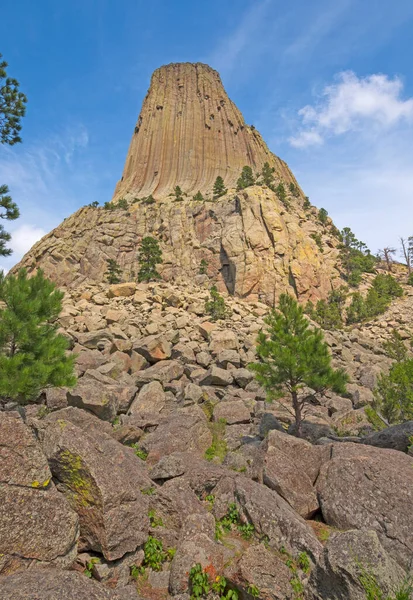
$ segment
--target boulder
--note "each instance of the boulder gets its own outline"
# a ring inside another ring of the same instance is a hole
[[[253,375],[248,369],[244,368],[239,368],[231,370],[231,373],[235,381],[239,387],[244,388],[251,382],[254,376]]]
[[[167,341],[163,335],[151,335],[134,342],[132,349],[142,355],[149,363],[153,364],[170,358],[171,357],[172,349],[171,343]]]
[[[119,408],[119,399],[115,391],[115,386],[110,386],[88,377],[83,377],[78,382],[76,386],[67,392],[68,404],[76,407],[85,409],[90,411],[96,415],[101,419],[108,421],[113,420],[117,413]]]
[[[233,377],[230,371],[225,370],[213,365],[207,372],[205,376],[199,381],[200,385],[209,385],[226,386],[231,385],[233,381]]]
[[[136,374],[136,385],[141,386],[154,380],[158,381],[164,385],[176,379],[180,379],[184,372],[184,367],[180,362],[173,360],[166,360],[157,363],[148,368],[141,371]]]
[[[381,598],[393,597],[393,591],[401,585],[405,577],[404,571],[383,548],[375,531],[369,530],[358,531],[352,530],[333,535],[328,541],[319,562],[311,574],[307,595],[308,600],[365,600],[367,596],[359,578],[366,574],[375,581],[382,594]],[[380,598],[376,594],[373,598]]]
[[[86,348],[91,349],[103,349],[108,343],[110,344],[113,339],[113,335],[109,330],[105,329],[105,330],[92,331],[85,333],[81,333],[77,334],[77,340],[80,345]]]
[[[407,422],[391,426],[381,431],[374,432],[364,437],[361,441],[361,443],[381,448],[387,448],[397,450],[403,452],[407,452],[412,443],[413,433],[413,421],[407,421]]]
[[[322,465],[317,483],[317,489],[322,513],[326,523],[340,529],[370,529],[376,532],[383,547],[402,567],[408,568],[413,559],[413,538],[411,534],[413,530],[413,458],[395,450],[376,448],[361,444],[343,443],[331,445],[331,459]]]
[[[224,350],[238,350],[238,339],[236,333],[228,329],[222,331],[213,329],[211,333],[211,340],[209,346],[209,350],[215,355],[219,355],[220,352]]]
[[[213,416],[214,420],[217,421],[224,419],[228,425],[231,425],[241,423],[249,423],[251,420],[250,410],[246,406],[242,400],[234,400],[232,401],[223,401],[215,406]]]
[[[260,421],[259,428],[259,435],[263,440],[267,436],[269,432],[273,430],[277,430],[283,432],[285,431],[280,421],[276,418],[274,414],[266,412],[262,414]]]
[[[127,282],[123,283],[114,284],[110,286],[107,294],[109,298],[118,297],[129,297],[134,295],[137,287],[135,282]]]
[[[73,571],[68,571],[46,568],[41,568],[12,574],[1,579],[0,588],[0,600],[117,600],[138,600],[139,598],[133,586],[113,590],[106,587],[80,573]]]
[[[95,430],[84,431],[65,420],[58,420],[47,424],[42,436],[42,447],[48,459],[53,476],[62,484],[62,490],[79,517],[81,538],[83,548],[102,553],[107,560],[120,559],[125,553],[133,551],[146,540],[148,532],[148,498],[139,491],[151,485],[151,480],[146,474],[143,462],[137,457],[132,449],[123,446],[108,436],[101,436]]]
[[[144,385],[141,389],[130,407],[129,414],[135,414],[148,412],[149,413],[160,413],[165,407],[166,398],[165,393],[161,384],[159,381],[152,381],[152,382]]]
[[[219,354],[217,358],[217,364],[222,368],[226,369],[229,364],[237,368],[241,366],[241,361],[239,353],[235,350],[229,349],[223,349]]]
[[[193,383],[189,383],[184,390],[184,399],[186,404],[195,404],[201,401],[203,397],[204,393],[203,388]]]

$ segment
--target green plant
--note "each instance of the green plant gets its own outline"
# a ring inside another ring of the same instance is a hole
[[[93,574],[93,568],[95,564],[99,564],[101,560],[97,557],[94,558],[91,558],[86,564],[86,566],[84,570],[84,574],[89,578],[92,578]]]
[[[270,189],[274,190],[274,182],[275,178],[274,176],[275,168],[270,166],[268,162],[265,162],[262,169],[261,174],[264,185],[268,186]]]
[[[300,569],[305,573],[309,573],[311,564],[310,561],[308,554],[304,551],[299,554],[297,559],[297,563]]]
[[[408,285],[413,286],[413,272],[411,273],[410,273],[408,277],[407,282]]]
[[[253,525],[249,523],[247,523],[238,526],[238,530],[241,532],[241,536],[246,540],[250,540],[252,537],[255,531],[255,529]]]
[[[321,234],[317,233],[312,233],[310,236],[315,242],[319,249],[323,254],[324,250],[322,242],[322,238]]]
[[[221,576],[217,576],[212,584],[212,589],[215,593],[221,597],[225,592],[227,585],[227,581],[225,577]]]
[[[135,451],[135,455],[141,459],[141,460],[146,461],[148,454],[148,452],[143,449],[139,447],[137,443],[135,443],[130,446],[133,447]]]
[[[308,196],[306,196],[303,203],[303,209],[305,210],[309,210],[311,208],[311,204]]]
[[[296,595],[299,599],[304,591],[304,587],[303,584],[299,578],[298,576],[294,576],[294,577],[290,579],[290,584],[293,590],[293,591]]]
[[[163,527],[164,525],[162,518],[157,516],[155,511],[156,510],[152,509],[148,511],[149,522],[150,520],[150,526],[153,528],[159,527]]]
[[[297,185],[295,183],[291,182],[290,182],[289,186],[289,190],[292,195],[296,198],[300,197],[299,196],[299,189]]]
[[[121,281],[121,277],[122,271],[118,263],[113,259],[107,259],[107,270],[105,274],[107,278],[108,284],[116,284]]]
[[[205,497],[205,501],[209,503],[210,507],[210,509],[212,509],[214,505],[215,501],[215,496],[212,494],[210,494]]]
[[[152,195],[150,195],[147,197],[142,199],[142,203],[145,204],[150,205],[155,203],[156,202]]]
[[[172,548],[168,548],[166,552],[168,560],[172,561],[176,553],[176,548],[174,547],[170,547]]]
[[[287,294],[281,294],[277,310],[272,310],[264,320],[268,331],[261,331],[258,336],[257,353],[260,362],[250,364],[249,368],[254,372],[257,380],[267,391],[269,400],[279,399],[287,393],[291,396],[292,412],[295,418],[296,436],[301,437],[302,410],[305,404],[312,402],[315,395],[324,393],[325,389],[331,389],[337,393],[345,393],[348,377],[343,370],[334,370],[331,366],[331,356],[321,330],[316,328],[311,329],[308,319],[304,316],[302,307],[298,305],[297,301]],[[309,396],[305,388],[310,388],[315,391]]]
[[[94,201],[89,204],[86,206],[93,208],[97,208],[99,206],[99,202],[98,201]]]
[[[75,355],[67,355],[69,344],[67,338],[58,332],[59,325],[58,318],[61,311],[64,293],[56,289],[55,284],[48,280],[40,269],[33,277],[28,277],[26,270],[22,269],[15,275],[6,275],[0,270],[0,399],[11,399],[23,404],[36,399],[42,390],[51,387],[73,386],[76,382],[74,371]]]
[[[189,577],[191,594],[192,599],[200,598],[207,595],[210,590],[210,586],[207,573],[203,570],[201,564],[197,562],[191,569],[189,573]]]
[[[199,191],[193,196],[193,200],[199,202],[204,201],[204,198],[201,192]]]
[[[177,185],[174,189],[174,193],[175,201],[182,201],[183,199],[183,193],[180,187],[180,186]]]
[[[328,213],[326,209],[322,208],[321,208],[318,213],[318,220],[324,225],[327,223]]]
[[[241,174],[237,182],[237,190],[239,191],[246,188],[254,185],[255,183],[255,178],[253,174],[253,172],[250,166],[243,166]]]
[[[154,495],[156,491],[155,487],[148,487],[144,488],[140,488],[142,489],[140,490],[142,494],[152,496],[150,495]]]
[[[383,373],[379,376],[376,387],[374,391],[374,402],[373,407],[377,415],[387,424],[395,424],[404,422],[413,419],[413,359],[406,359],[393,364],[388,374]]]
[[[0,219],[15,220],[21,215],[17,206],[13,201],[10,195],[8,195],[9,190],[6,185],[0,185]],[[6,247],[6,243],[11,240],[11,235],[5,231],[2,225],[0,223],[0,256],[8,256],[12,254],[12,250]],[[0,109],[0,117],[1,115],[1,107]],[[1,66],[0,71],[1,73]]]
[[[225,319],[230,316],[230,311],[226,305],[223,297],[219,293],[215,285],[210,288],[210,299],[207,299],[205,303],[205,311],[211,318],[211,320],[216,321],[221,319]]]
[[[254,597],[254,598],[258,598],[260,595],[260,591],[258,587],[252,584],[250,584],[247,589],[247,593]]]
[[[213,199],[216,199],[226,194],[227,193],[227,189],[225,187],[223,178],[220,176],[218,176],[215,181],[213,188]]]
[[[201,259],[199,269],[199,274],[203,275],[207,273],[208,262],[204,259]]]
[[[361,274],[365,272],[372,273],[375,271],[377,260],[370,252],[366,245],[362,241],[357,240],[350,228],[346,227],[340,232],[340,236],[341,243],[339,247],[340,251],[341,260],[345,273],[345,278],[351,287],[357,287],[361,281]]]
[[[277,195],[279,200],[283,203],[286,208],[289,208],[290,204],[286,194],[285,188],[283,183],[281,181],[278,186],[274,189]]]
[[[138,282],[147,282],[158,279],[161,277],[156,268],[157,265],[162,263],[162,252],[159,246],[159,242],[153,237],[144,237],[141,242],[138,254],[138,261],[141,266],[138,275]]]
[[[392,591],[391,595],[387,595],[381,588],[374,573],[371,568],[366,567],[357,561],[357,565],[359,570],[359,581],[366,595],[366,600],[412,600],[413,594],[413,589],[412,580],[408,578],[401,582],[397,588]]]
[[[212,443],[210,447],[205,451],[205,460],[212,461],[215,457],[222,463],[227,453],[227,444],[224,438],[226,426],[226,422],[225,419],[220,419],[215,422],[210,424],[212,435]]]
[[[136,580],[145,573],[145,568],[142,566],[132,565],[130,568],[130,574],[132,578]]]
[[[162,563],[166,560],[167,556],[163,549],[162,541],[155,538],[150,535],[144,546],[144,559],[143,564],[148,567],[155,571],[161,571]]]

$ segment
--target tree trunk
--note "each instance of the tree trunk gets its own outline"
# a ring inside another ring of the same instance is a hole
[[[301,424],[302,422],[301,407],[298,400],[298,395],[296,391],[291,391],[292,398],[292,402],[295,415],[296,435],[298,438],[302,437],[302,429]]]

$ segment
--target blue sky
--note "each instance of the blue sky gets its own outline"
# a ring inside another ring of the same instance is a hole
[[[0,146],[0,183],[7,183],[23,214],[17,222],[5,224],[12,233],[13,257],[1,261],[0,266],[9,269],[36,240],[85,203],[109,200],[120,176],[132,132],[153,70],[162,64],[179,61],[205,62],[219,70],[228,94],[244,114],[246,121],[258,128],[273,151],[287,161],[314,205],[325,207],[339,227],[348,226],[374,250],[387,245],[399,246],[397,237],[413,235],[413,72],[411,58],[413,51],[413,3],[409,0],[368,0],[291,0],[290,4],[276,0],[141,1],[137,0],[19,0],[3,0],[0,51],[9,64],[9,75],[18,78],[29,99],[27,115],[23,122],[23,144],[12,147]]]

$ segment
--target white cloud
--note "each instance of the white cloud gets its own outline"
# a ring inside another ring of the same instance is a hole
[[[302,120],[303,127],[296,136],[290,137],[289,141],[292,146],[300,148],[313,145],[320,145],[328,137],[341,135],[348,132],[368,130],[370,133],[379,130],[387,129],[398,124],[403,121],[413,122],[413,98],[404,100],[400,97],[403,90],[403,83],[399,77],[391,78],[383,74],[375,74],[359,78],[352,70],[337,74],[337,82],[324,88],[320,101],[315,106],[307,105],[298,112]]]
[[[14,258],[18,257],[19,258],[23,256],[33,245],[43,237],[47,233],[42,228],[35,226],[26,224],[22,225],[12,232],[12,238],[10,244],[10,246],[15,254]]]

